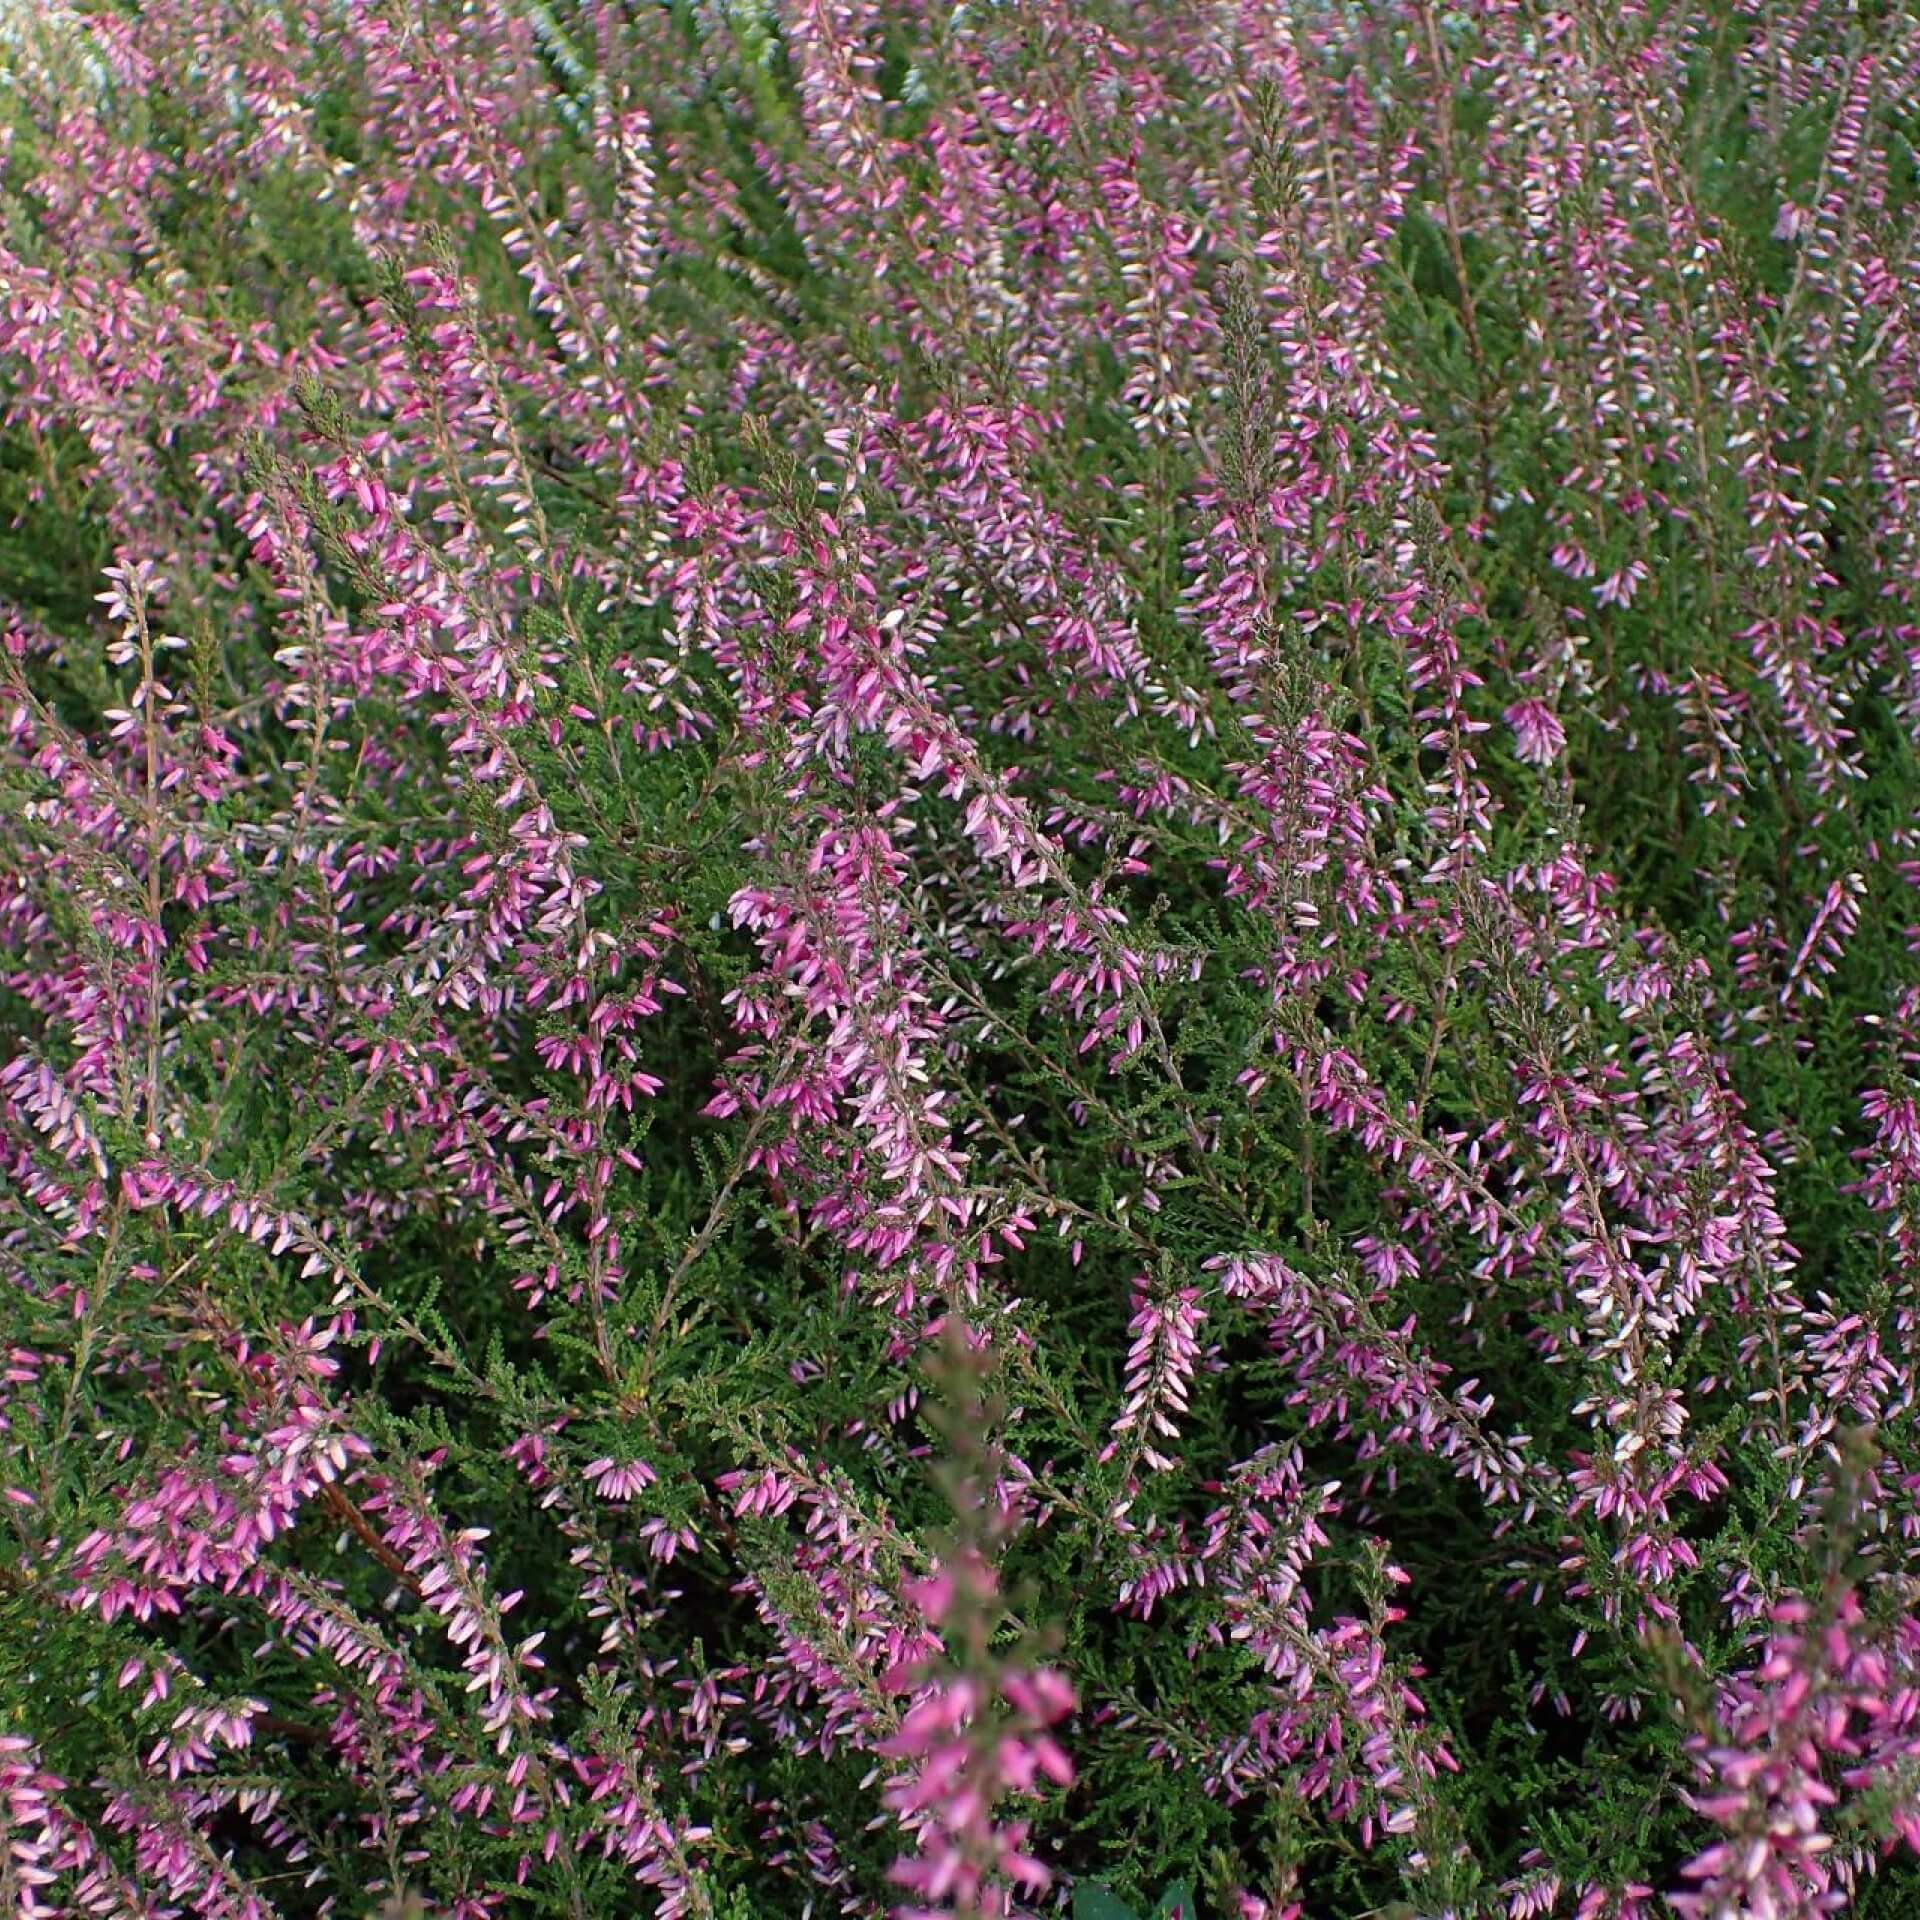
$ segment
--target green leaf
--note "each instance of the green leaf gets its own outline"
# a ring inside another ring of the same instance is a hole
[[[1090,1881],[1081,1881],[1075,1885],[1073,1905],[1073,1920],[1135,1920],[1130,1910],[1105,1887]]]
[[[1191,1883],[1177,1880],[1164,1891],[1154,1913],[1153,1920],[1195,1920],[1196,1911]]]

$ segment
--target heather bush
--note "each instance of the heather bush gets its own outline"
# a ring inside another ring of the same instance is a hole
[[[1920,1896],[1920,10],[1879,0],[37,0],[0,14],[0,1888],[22,1916],[467,1920],[1158,1913],[1207,1920],[1904,1920]]]

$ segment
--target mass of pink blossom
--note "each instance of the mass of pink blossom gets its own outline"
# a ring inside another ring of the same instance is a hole
[[[31,1920],[711,1920],[1145,1913],[1174,1885],[1210,1920],[1908,1920],[1920,1888],[1920,8],[1877,0],[0,0],[0,1911]]]

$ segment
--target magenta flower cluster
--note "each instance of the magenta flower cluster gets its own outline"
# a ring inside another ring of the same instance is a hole
[[[28,1920],[1025,1915],[1193,1885],[1214,1920],[1900,1920],[1920,1906],[1920,11],[1750,0],[69,0],[0,10],[0,1895]]]

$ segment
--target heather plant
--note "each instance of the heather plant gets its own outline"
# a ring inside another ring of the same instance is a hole
[[[1920,14],[1900,0],[68,0],[0,8],[0,1884],[23,1917],[465,1920],[1178,1913],[1182,1920],[1904,1920],[1920,1896]]]

